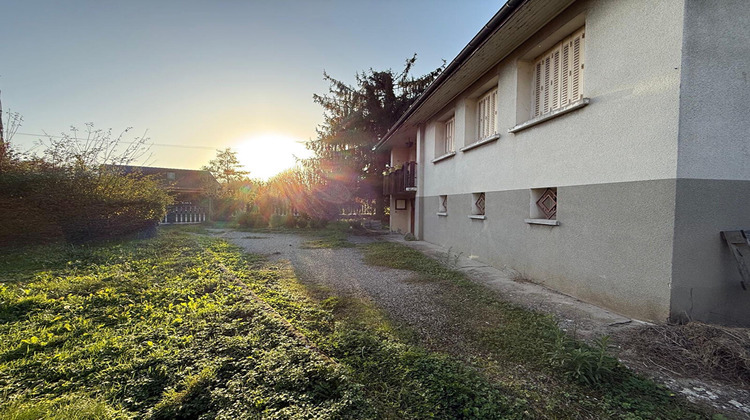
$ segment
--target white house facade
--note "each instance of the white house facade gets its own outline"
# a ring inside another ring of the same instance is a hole
[[[744,291],[737,262],[719,232],[750,229],[750,7],[745,0],[509,0],[377,145],[376,150],[391,152],[391,166],[400,170],[383,191],[391,197],[391,228],[496,266],[515,269],[524,277],[561,292],[638,319],[660,322],[687,319],[730,325],[750,326],[750,290]]]

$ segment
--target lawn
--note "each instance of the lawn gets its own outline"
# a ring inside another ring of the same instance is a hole
[[[1,256],[2,282],[0,286],[0,419],[153,418],[472,418],[523,417],[523,410],[514,410],[518,402],[471,370],[443,355],[431,353],[402,342],[388,330],[334,317],[344,304],[333,297],[319,302],[309,297],[288,267],[270,265],[256,256],[246,256],[223,241],[167,229],[156,239],[91,246],[30,248]]]
[[[436,351],[393,322],[371,302],[347,297],[299,282],[290,266],[243,253],[222,240],[176,229],[163,229],[155,239],[83,246],[48,246],[14,251],[0,256],[0,419],[179,418],[203,419],[294,418],[420,419],[425,418],[707,418],[655,385],[625,372],[603,353],[562,337],[550,319],[488,298],[462,276],[435,261],[387,244],[373,244],[364,250],[370,263],[413,269],[420,280],[443,283],[451,310],[468,319],[499,318],[470,337],[487,351],[484,361],[469,361],[448,351]],[[598,359],[606,369],[577,372],[570,367],[596,365]],[[511,377],[523,371],[529,378]],[[339,233],[330,236],[339,243]]]

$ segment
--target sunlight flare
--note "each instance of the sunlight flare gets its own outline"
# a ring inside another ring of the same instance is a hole
[[[235,147],[239,161],[250,174],[250,178],[258,178],[266,180],[284,170],[292,167],[297,163],[295,158],[309,158],[313,153],[305,147],[305,140],[283,134],[273,133],[265,133],[249,136],[237,143]]]

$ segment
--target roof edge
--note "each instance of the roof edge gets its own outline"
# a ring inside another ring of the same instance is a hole
[[[492,18],[488,22],[469,42],[461,51],[427,88],[423,93],[407,110],[371,150],[376,151],[387,142],[400,127],[422,104],[446,80],[456,72],[461,66],[474,52],[481,45],[486,41],[489,36],[497,30],[504,24],[508,17],[528,0],[508,0]]]

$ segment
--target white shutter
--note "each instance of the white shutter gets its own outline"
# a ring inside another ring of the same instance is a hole
[[[552,76],[549,83],[551,100],[550,103],[550,110],[555,109],[560,107],[560,50],[558,46],[553,52],[550,57],[552,61]]]
[[[539,116],[569,104],[583,98],[584,41],[585,37],[585,30],[583,28],[555,46],[537,59],[534,65],[533,106],[533,117]]]
[[[561,63],[560,86],[560,105],[563,106],[567,105],[570,101],[570,82],[569,84],[570,76],[570,42],[564,42],[561,49]]]
[[[489,131],[489,135],[494,135],[497,131],[496,125],[497,111],[497,90],[494,90],[490,97],[490,113],[489,111],[490,118]]]
[[[550,104],[549,85],[550,76],[551,68],[550,70],[551,60],[551,56],[549,55],[544,58],[543,64],[544,82],[545,82],[543,95],[542,110],[542,114],[549,112],[550,108]]]
[[[455,118],[452,118],[445,123],[445,149],[444,151],[446,154],[454,151],[454,122]]]
[[[583,97],[583,80],[582,76],[584,65],[583,57],[584,31],[581,31],[570,37],[571,49],[570,90],[570,101],[577,101]]]
[[[533,116],[535,117],[541,115],[542,111],[542,106],[541,106],[544,87],[542,68],[542,62],[540,61],[535,64],[534,69],[534,93],[533,97],[534,103],[534,109]]]
[[[477,125],[478,141],[486,138],[496,133],[497,97],[497,89],[493,89],[493,90],[481,97],[480,98],[477,103]]]

